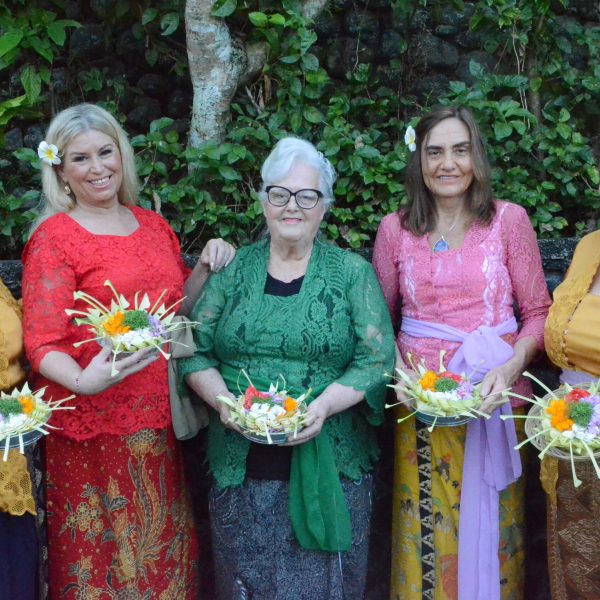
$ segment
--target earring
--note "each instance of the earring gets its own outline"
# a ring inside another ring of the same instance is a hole
[[[64,187],[64,191],[66,195],[71,195],[72,191],[68,183],[65,183]]]

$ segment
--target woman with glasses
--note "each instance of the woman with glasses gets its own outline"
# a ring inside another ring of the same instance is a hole
[[[362,598],[364,593],[371,507],[372,468],[378,453],[372,426],[381,423],[385,388],[384,374],[394,365],[394,345],[390,319],[373,269],[362,257],[319,240],[317,235],[324,216],[333,201],[334,170],[328,160],[307,141],[287,137],[277,144],[263,165],[261,199],[269,237],[239,250],[230,268],[210,279],[190,316],[196,325],[197,354],[178,366],[187,383],[212,407],[207,455],[214,480],[210,500],[217,592],[219,600],[249,598],[256,600],[337,600]],[[282,375],[293,397],[312,388],[306,427],[281,446],[254,444],[239,433],[226,406],[215,399],[221,394],[233,397],[239,394],[238,379],[243,368],[258,390],[265,390]]]

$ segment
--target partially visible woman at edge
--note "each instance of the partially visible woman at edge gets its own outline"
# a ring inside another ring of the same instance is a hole
[[[197,593],[196,568],[198,548],[183,471],[180,450],[172,432],[166,361],[162,356],[144,349],[116,362],[118,375],[111,377],[110,349],[102,349],[95,343],[73,344],[90,338],[88,328],[75,325],[64,309],[84,309],[88,306],[72,298],[75,291],[84,291],[109,306],[113,294],[103,283],[108,279],[131,303],[137,291],[147,292],[152,303],[166,289],[163,300],[167,306],[188,294],[188,308],[208,276],[211,262],[216,270],[233,257],[233,249],[222,242],[208,243],[192,275],[183,265],[178,240],[168,224],[156,213],[136,206],[139,187],[131,145],[116,119],[102,108],[83,103],[60,112],[50,124],[45,142],[39,149],[44,159],[42,178],[46,208],[23,253],[24,340],[36,388],[48,384],[47,394],[57,398],[74,391],[76,409],[55,414],[52,424],[60,428],[46,439],[47,490],[50,594],[52,598],[110,597],[195,599]]]
[[[472,375],[472,381],[481,383],[485,411],[493,416],[487,421],[476,419],[467,426],[437,427],[430,433],[426,426],[412,418],[396,426],[393,514],[391,599],[421,598],[439,600],[516,600],[523,597],[523,485],[513,420],[501,421],[498,413],[511,410],[499,392],[510,387],[526,395],[532,391],[520,374],[543,346],[543,326],[549,303],[536,237],[523,207],[492,198],[489,166],[478,127],[468,109],[448,107],[435,110],[422,118],[416,128],[416,148],[410,158],[406,175],[407,206],[383,219],[377,234],[373,262],[398,332],[397,368],[408,371],[408,353],[414,362],[424,361],[429,369],[438,370],[441,351],[445,351],[445,366],[452,371]],[[513,314],[514,301],[519,307],[520,325]]]
[[[33,465],[27,460],[32,458],[32,448],[27,446],[25,455],[20,454],[18,449],[10,450],[6,463],[0,453],[0,557],[0,599],[39,600],[45,597],[40,581],[38,566],[40,556],[36,523],[37,510],[35,476],[31,476]],[[22,366],[23,348],[21,316],[21,307],[0,278],[0,391],[10,393],[15,387],[19,387],[24,383],[26,374]]]
[[[600,583],[596,575],[600,567],[600,526],[600,483],[590,460],[577,462],[577,476],[583,483],[579,488],[574,488],[569,462],[547,457],[542,461],[541,480],[547,495],[548,521],[547,546],[552,600],[600,599]],[[600,230],[587,235],[578,243],[570,266],[563,282],[556,288],[545,328],[545,344],[548,356],[555,365],[562,368],[561,381],[575,385],[600,378]]]
[[[386,379],[394,361],[393,333],[387,308],[371,265],[358,255],[317,238],[322,219],[333,201],[334,169],[311,143],[295,138],[280,139],[263,165],[260,196],[269,237],[239,250],[231,267],[210,279],[191,314],[195,322],[196,356],[179,363],[180,374],[211,407],[207,455],[214,483],[210,492],[210,513],[218,600],[361,600],[365,590],[373,477],[371,471],[379,453],[373,427],[382,421]],[[312,400],[308,407],[309,422],[285,447],[254,444],[240,434],[217,395],[237,396],[241,369],[245,370],[256,387],[263,390],[283,376],[293,397],[312,388]]]

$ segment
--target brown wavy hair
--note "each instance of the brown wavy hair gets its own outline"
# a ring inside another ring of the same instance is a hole
[[[467,191],[466,199],[467,207],[474,220],[488,225],[494,216],[495,210],[491,188],[491,171],[479,128],[470,111],[463,107],[442,107],[434,110],[421,118],[415,129],[417,150],[412,153],[406,170],[405,185],[408,201],[407,205],[400,210],[402,227],[417,236],[423,236],[435,230],[436,224],[436,214],[434,198],[425,183],[422,172],[422,149],[426,144],[430,131],[440,122],[449,118],[455,118],[464,123],[470,133],[471,153],[473,169],[473,180]]]

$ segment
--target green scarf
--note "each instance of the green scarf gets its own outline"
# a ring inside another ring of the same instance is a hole
[[[293,530],[300,547],[311,550],[319,550],[336,553],[350,550],[352,538],[350,518],[335,462],[330,442],[326,434],[322,431],[318,436],[300,445],[293,447],[289,485],[289,512]],[[226,365],[220,365],[220,372],[230,392],[236,395],[239,393],[240,372]],[[259,390],[267,390],[271,382],[253,377],[253,384]],[[302,394],[304,390],[287,389],[293,397]],[[324,390],[315,390],[308,403]]]

